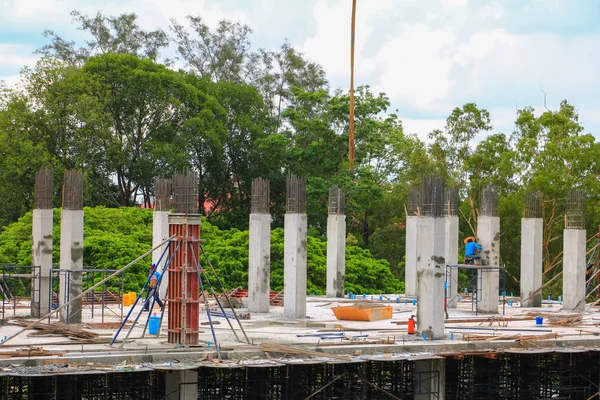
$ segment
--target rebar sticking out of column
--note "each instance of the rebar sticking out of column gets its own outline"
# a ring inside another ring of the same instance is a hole
[[[174,174],[172,183],[173,191],[173,213],[190,214],[198,214],[199,207],[198,200],[198,188],[196,174],[186,171],[182,174]]]
[[[446,206],[445,208],[446,216],[458,216],[458,186],[447,187],[446,194]]]
[[[445,216],[446,196],[445,179],[440,176],[428,176],[423,178],[421,188],[421,192],[420,196],[421,206],[420,204],[421,215],[437,218],[441,218]]]
[[[524,214],[524,218],[542,218],[542,193],[539,191],[526,192],[525,197]]]
[[[566,208],[565,229],[570,229],[585,230],[585,192],[581,189],[571,189],[567,191],[566,198]]]
[[[496,187],[493,185],[489,185],[481,192],[480,209],[480,214],[485,216],[498,217],[498,193]]]
[[[64,170],[63,196],[62,207],[67,210],[83,210],[83,172],[78,170]]]
[[[34,209],[52,209],[53,185],[53,173],[52,169],[48,168],[42,168],[36,173],[35,178],[34,207]]]
[[[408,216],[416,216],[418,213],[421,204],[420,197],[421,194],[419,186],[414,185],[410,187],[408,197],[408,205],[407,210]]]
[[[270,181],[267,179],[258,177],[260,178],[256,178],[252,181],[251,194],[251,214],[269,214],[270,192]]]
[[[329,215],[340,215],[344,214],[345,200],[344,193],[343,189],[340,188],[336,185],[332,185],[329,190],[329,200],[328,211]]]
[[[155,192],[154,211],[170,211],[171,184],[171,180],[165,178],[157,177],[155,180]]]
[[[303,214],[306,213],[306,180],[291,174],[287,177],[286,194],[286,212],[289,213]]]

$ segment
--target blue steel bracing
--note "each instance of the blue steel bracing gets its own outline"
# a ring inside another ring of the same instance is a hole
[[[123,320],[121,324],[111,342],[110,345],[114,344],[120,333],[136,306],[141,297],[141,296],[149,285],[152,274],[150,274],[147,279],[147,280],[142,289],[136,298],[135,302],[131,307],[127,315]],[[159,263],[163,256],[168,250],[172,242],[169,242],[160,257]],[[170,259],[165,265],[165,269],[170,262]],[[135,324],[135,322],[130,329],[128,336]],[[174,251],[174,255],[177,252],[178,248]],[[135,321],[139,320],[139,314]],[[162,274],[161,277],[162,280]]]
[[[216,278],[222,290],[224,295],[230,306],[232,312],[247,342],[250,344],[250,341],[242,325],[228,296],[224,286],[221,281],[216,271],[212,265],[208,256],[201,243],[200,244],[200,248],[206,259],[208,264]],[[233,326],[231,329],[233,330]],[[235,330],[234,333],[235,335]],[[237,339],[237,334],[236,337]]]
[[[207,312],[208,319],[212,335],[216,350],[218,359],[221,359],[220,350],[219,345],[217,341],[208,304],[208,300],[205,293],[204,288],[201,277],[200,268],[194,254],[193,247],[190,246],[192,253],[193,257],[192,257],[195,261],[196,267],[196,271],[198,275],[198,280],[201,288],[202,296],[204,299],[205,308]]]
[[[223,315],[227,321],[235,337],[238,342],[240,341],[238,336],[234,329],[234,328],[229,319],[228,315],[225,311],[212,286],[209,279],[205,272],[203,272],[203,274],[218,305]],[[197,271],[204,270],[200,268],[196,259],[195,255],[195,253],[193,258],[196,264],[196,267]],[[194,253],[193,249],[192,248],[192,253]],[[200,280],[200,276],[199,274],[199,278]],[[207,304],[209,303],[204,303]]]

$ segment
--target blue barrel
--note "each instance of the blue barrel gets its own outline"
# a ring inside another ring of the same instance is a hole
[[[154,335],[158,334],[160,326],[161,318],[158,316],[151,316],[149,320],[148,331],[149,335]]]
[[[543,323],[543,317],[541,316],[537,316],[536,319],[536,325],[542,325]]]

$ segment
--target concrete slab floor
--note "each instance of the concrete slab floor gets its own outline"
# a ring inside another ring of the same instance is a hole
[[[376,321],[342,321],[335,318],[331,307],[351,304],[359,300],[307,296],[307,317],[302,319],[286,318],[283,307],[271,307],[269,313],[254,313],[249,320],[240,320],[251,343],[245,343],[244,336],[235,319],[230,319],[240,341],[236,339],[225,318],[212,316],[214,333],[220,346],[222,359],[228,362],[273,362],[258,345],[262,342],[299,347],[306,350],[328,353],[393,357],[398,356],[419,356],[473,350],[488,351],[551,348],[600,348],[600,313],[597,307],[583,313],[581,321],[565,326],[548,324],[549,317],[561,319],[573,317],[573,312],[561,311],[562,305],[553,301],[539,308],[520,308],[516,297],[508,299],[512,304],[499,307],[500,314],[476,314],[470,301],[459,301],[457,309],[448,309],[450,319],[445,324],[445,339],[433,341],[407,334],[407,325],[398,325],[394,322],[405,323],[411,315],[416,315],[417,307],[400,295],[386,295],[393,301],[372,301],[372,303],[390,305],[393,310],[392,319]],[[195,348],[180,348],[167,342],[167,309],[161,328],[161,337],[141,338],[148,313],[142,313],[126,344],[119,342],[126,336],[127,328],[121,332],[118,344],[108,346],[117,329],[101,329],[96,325],[92,328],[105,343],[77,343],[63,336],[32,336],[33,330],[28,330],[6,343],[0,344],[0,353],[36,346],[51,352],[66,352],[59,356],[0,359],[0,366],[77,364],[97,365],[101,368],[121,368],[124,362],[130,365],[172,367],[187,362],[197,362],[216,357],[213,336],[209,325],[201,325],[202,346]],[[121,309],[113,304],[104,314],[103,321],[100,308],[94,310],[94,319],[89,307],[83,309],[83,324],[120,323]],[[28,316],[30,310],[26,307],[10,308],[5,304],[6,325],[0,326],[0,340],[19,331],[22,327],[10,325],[11,318]],[[468,334],[483,335],[527,335],[528,341],[519,341],[514,339],[466,341]],[[544,318],[542,324],[537,324],[535,319],[505,322],[480,322],[481,318],[529,316],[534,319],[538,314]],[[532,335],[544,335],[556,332],[557,339],[536,340]],[[207,313],[201,308],[201,323],[208,322]],[[128,321],[133,320],[141,308],[137,306]],[[244,308],[235,310],[240,315],[248,312]],[[302,358],[302,355],[289,355],[288,358]],[[478,322],[463,322],[476,317]],[[125,316],[130,307],[123,309]],[[51,322],[59,321],[55,317]],[[376,300],[380,295],[373,295]]]

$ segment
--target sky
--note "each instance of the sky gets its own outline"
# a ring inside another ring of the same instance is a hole
[[[370,85],[374,92],[384,92],[391,98],[390,112],[396,112],[402,120],[406,132],[416,134],[424,140],[433,129],[445,129],[445,120],[453,109],[471,101],[490,112],[494,132],[512,133],[517,109],[532,105],[539,114],[546,109],[557,110],[562,99],[567,99],[578,111],[586,132],[600,138],[600,23],[600,0],[357,0],[355,85]],[[350,28],[352,0],[48,0],[0,0],[0,78],[10,86],[18,83],[20,70],[25,66],[34,66],[37,58],[33,51],[47,43],[42,31],[49,28],[68,40],[81,41],[86,37],[72,22],[70,12],[75,9],[91,16],[99,11],[107,16],[135,11],[143,28],[168,30],[171,17],[183,23],[187,15],[200,15],[212,27],[220,20],[227,19],[247,24],[253,31],[251,38],[253,48],[277,49],[286,38],[297,49],[324,67],[332,88],[348,89],[350,77]]]

